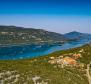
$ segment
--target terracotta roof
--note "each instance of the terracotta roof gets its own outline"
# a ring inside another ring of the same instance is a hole
[[[66,57],[62,59],[69,64],[76,64],[76,60],[72,58],[68,57]]]

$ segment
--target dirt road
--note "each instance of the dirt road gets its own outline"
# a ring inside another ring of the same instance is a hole
[[[90,71],[90,67],[91,63],[87,64],[86,74],[88,79],[89,84],[91,84],[91,80]]]

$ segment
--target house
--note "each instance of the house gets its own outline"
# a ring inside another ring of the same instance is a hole
[[[66,57],[62,58],[55,58],[54,60],[54,58],[48,61],[50,64],[56,64],[65,66],[66,65],[76,65],[77,63],[78,62],[74,59],[70,57]]]
[[[81,56],[80,52],[79,54],[73,54],[73,57],[76,59],[80,58]]]
[[[49,60],[48,62],[51,64],[56,64],[57,63],[56,60]]]
[[[76,65],[76,63],[77,63],[75,59],[68,57],[66,57],[62,59],[62,64],[65,65]]]
[[[55,57],[50,57],[51,60],[55,59]]]
[[[79,51],[80,53],[84,52],[84,49],[82,49]]]
[[[60,56],[59,57],[59,58],[63,58],[65,56],[62,55]]]
[[[62,59],[58,58],[53,58],[55,57],[52,58],[51,56],[51,60],[47,61],[51,64],[62,64]]]

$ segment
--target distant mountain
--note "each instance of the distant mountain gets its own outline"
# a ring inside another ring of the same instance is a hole
[[[72,40],[80,40],[84,39],[91,40],[91,34],[83,33],[78,32],[74,31],[69,33],[64,34],[64,37],[69,39]]]
[[[67,41],[68,39],[65,38],[64,35],[53,32],[51,32],[40,29],[27,28],[12,26],[0,26],[0,44],[10,44],[25,43],[46,43],[44,42],[48,43],[63,42]]]

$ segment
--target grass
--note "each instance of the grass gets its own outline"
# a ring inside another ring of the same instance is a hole
[[[3,71],[7,72],[8,71],[16,71],[18,72],[13,75],[20,74],[20,78],[19,76],[18,81],[13,84],[34,84],[32,78],[35,76],[37,76],[41,77],[43,81],[47,81],[48,83],[49,84],[88,84],[87,77],[85,75],[85,69],[83,70],[75,68],[70,67],[60,68],[56,66],[58,65],[52,65],[48,63],[49,57],[53,56],[56,57],[63,54],[74,53],[78,53],[79,50],[84,49],[84,53],[82,53],[82,58],[79,59],[79,62],[86,64],[89,64],[87,63],[91,62],[91,45],[87,44],[89,45],[85,45],[81,47],[67,50],[55,52],[51,54],[44,56],[39,57],[30,59],[16,60],[1,60],[0,63],[0,73],[4,72]],[[14,78],[13,77],[13,79],[5,81],[4,84],[8,84],[8,83],[10,84],[12,80],[13,82]],[[3,80],[8,77],[3,75],[2,78]]]

